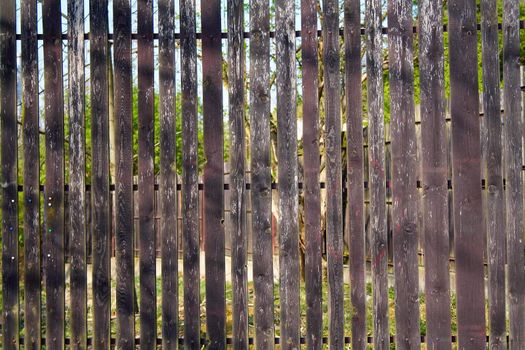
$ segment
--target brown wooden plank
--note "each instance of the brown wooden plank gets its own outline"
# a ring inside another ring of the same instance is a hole
[[[221,18],[221,4],[220,0],[202,2],[202,30],[203,90],[204,146],[205,155],[207,160],[203,176],[204,198],[204,219],[206,279],[206,325],[210,349],[226,349],[225,270],[224,201],[224,158],[223,143],[224,137],[223,114]]]
[[[369,233],[371,249],[372,268],[373,302],[374,348],[385,349],[389,348],[388,303],[388,292],[387,269],[388,257],[386,217],[385,159],[384,106],[382,68],[383,59],[382,50],[381,20],[382,16],[381,0],[367,0],[365,14],[367,56],[366,54],[367,79],[368,121],[369,119],[368,132],[369,186],[370,210],[370,220]]]
[[[229,111],[230,145],[229,155],[230,161],[230,215],[232,248],[231,253],[231,267],[233,302],[233,349],[246,349],[248,345],[247,265],[247,250],[246,211],[245,162],[244,99],[244,80],[245,60],[243,36],[243,2],[239,0],[229,0],[227,4],[228,20],[228,65]]]
[[[17,96],[16,91],[17,73],[16,50],[16,6],[14,1],[3,1],[0,16],[0,120],[1,155],[2,207],[2,313],[2,344],[4,349],[19,349],[19,298],[18,245],[18,203],[17,180],[17,110],[16,103]]]
[[[110,212],[109,204],[110,200],[109,193],[109,121],[108,86],[108,47],[107,43],[108,23],[108,17],[107,0],[90,0],[90,67],[92,119],[91,123],[92,151],[92,188],[93,224],[92,229],[93,243],[93,297],[94,349],[107,349],[110,342]]]
[[[454,224],[456,269],[457,313],[459,347],[463,349],[479,349],[485,346],[485,316],[483,256],[482,197],[479,185],[481,173],[480,162],[480,135],[477,63],[476,8],[475,0],[453,0],[448,3],[449,19],[449,39],[452,135],[453,191]]]
[[[134,349],[135,330],[134,295],[134,246],[133,233],[134,229],[133,216],[133,160],[132,141],[133,130],[131,107],[132,107],[131,72],[131,9],[129,0],[114,0],[113,5],[114,27],[114,96],[115,125],[116,167],[115,181],[116,201],[116,300],[117,348],[124,350]]]
[[[175,81],[175,43],[174,0],[160,0],[158,4],[159,22],[159,84],[160,128],[160,209],[161,219],[160,223],[162,268],[162,348],[168,350],[176,350],[178,343],[178,314],[178,253],[177,230],[177,203],[176,144]]]
[[[489,287],[488,291],[489,309],[490,349],[504,349],[506,344],[506,327],[505,272],[505,222],[502,159],[502,138],[500,90],[498,27],[498,19],[497,2],[492,0],[481,1],[483,81],[483,107],[486,132],[486,148],[484,168],[486,172],[486,204],[485,208],[486,216],[487,253]]]
[[[420,0],[420,27],[419,48],[421,116],[421,129],[422,147],[421,151],[422,183],[423,188],[422,199],[423,220],[422,235],[424,240],[425,292],[428,348],[451,349],[450,279],[449,274],[449,212],[448,189],[448,158],[445,119],[444,80],[444,57],[443,32],[441,26],[435,26],[436,21],[442,22],[442,0]]]
[[[84,101],[85,92],[84,51],[84,2],[80,0],[69,0],[68,5],[68,23],[69,33],[68,48],[69,106],[69,129],[70,135],[69,146],[69,169],[70,173],[68,198],[70,207],[70,232],[71,238],[69,251],[71,259],[70,286],[71,326],[71,349],[81,350],[87,348],[87,289],[86,222],[85,177],[86,177],[85,156],[86,151]]]
[[[522,151],[523,123],[521,116],[520,72],[519,68],[520,56],[520,38],[519,27],[520,5],[519,1],[508,0],[504,2],[503,29],[503,69],[504,91],[505,140],[506,208],[507,253],[508,271],[509,328],[509,349],[521,348],[525,346],[525,279],[523,245],[523,194]]]
[[[45,0],[43,4],[44,57],[46,153],[45,208],[46,223],[44,261],[46,297],[46,319],[55,321],[46,323],[46,348],[60,350],[64,348],[64,288],[65,282],[64,259],[64,128],[62,62],[62,50],[60,38],[61,32],[61,12],[59,0]]]
[[[392,181],[393,252],[396,300],[395,307],[396,333],[395,339],[396,348],[403,349],[420,348],[419,308],[419,297],[418,242],[419,238],[418,221],[418,202],[419,198],[417,186],[417,157],[415,125],[414,96],[412,16],[412,8],[413,4],[411,0],[397,1],[389,0],[388,4],[389,46],[389,67],[391,126]]]
[[[341,138],[340,91],[340,60],[338,31],[339,27],[339,6],[337,0],[323,0],[323,46],[324,80],[325,137],[326,177],[327,210],[326,217],[326,244],[328,268],[328,287],[329,337],[329,349],[344,349],[344,306],[343,283],[343,254],[342,189]]]
[[[142,349],[155,349],[156,329],[156,314],[155,239],[154,196],[154,90],[153,79],[154,75],[153,56],[153,0],[138,0],[138,25],[137,29],[139,34],[138,47],[138,125],[139,129],[138,138],[138,179],[139,233],[139,248],[140,294],[139,308],[140,312],[140,336]]]
[[[38,44],[37,39],[37,3],[33,0],[23,0],[21,4],[21,25],[22,41],[21,50],[23,106],[22,111],[24,162],[23,174],[24,190],[24,256],[25,263],[24,270],[24,304],[25,348],[29,350],[39,350],[41,346],[41,268],[40,209],[39,186],[40,167],[39,130]]]
[[[351,292],[350,298],[353,311],[351,321],[352,343],[352,349],[365,349],[367,343],[366,324],[365,264],[366,245],[364,218],[364,189],[361,185],[364,181],[364,169],[362,109],[362,95],[361,88],[361,67],[360,0],[346,0],[345,5],[344,21],[345,59],[346,114],[347,132],[347,182],[349,223],[347,235],[349,243],[350,257],[349,264]]]
[[[319,140],[320,134],[318,96],[318,59],[317,14],[316,1],[310,0],[302,0],[301,5],[301,31],[303,35],[301,44],[303,96],[303,124],[304,172],[304,184],[305,188],[304,197],[305,242],[306,246],[305,259],[305,279],[306,301],[307,308],[306,313],[306,336],[307,348],[311,350],[319,350],[322,346],[323,315],[322,304],[322,244],[320,190],[319,182],[320,166],[320,159]]]
[[[297,142],[296,89],[295,31],[295,9],[294,2],[285,0],[276,0],[276,52],[277,60],[276,65],[277,79],[277,149],[280,217],[279,222],[280,300],[281,308],[280,325],[281,342],[283,349],[294,349],[299,348],[300,332],[299,285],[299,227],[298,223]]]
[[[182,158],[183,165],[182,184],[182,221],[184,260],[184,347],[188,349],[200,349],[200,318],[195,316],[200,314],[200,285],[199,236],[198,174],[197,113],[197,75],[196,66],[197,62],[196,41],[196,9],[194,0],[182,0],[180,4],[181,30],[181,79],[182,104],[182,137],[183,141]]]

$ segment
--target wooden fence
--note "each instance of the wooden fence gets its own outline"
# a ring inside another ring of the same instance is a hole
[[[398,349],[482,349],[525,348],[525,281],[523,213],[523,130],[520,79],[520,0],[505,0],[501,24],[495,0],[482,0],[479,12],[475,0],[449,0],[445,26],[442,0],[419,0],[415,22],[413,0],[388,0],[387,25],[381,0],[323,0],[319,9],[315,0],[276,0],[274,9],[268,0],[227,1],[227,31],[222,28],[224,9],[220,0],[180,0],[178,10],[172,0],[124,0],[90,0],[88,17],[84,12],[84,0],[68,0],[64,26],[61,0],[0,0],[0,82],[2,242],[2,349],[126,349],[227,348],[255,348],[320,349],[328,343],[331,349],[353,348]],[[272,196],[278,196],[278,248],[272,242]],[[200,184],[198,135],[202,113],[205,164]],[[418,62],[420,118],[416,123],[414,62]],[[181,92],[181,133],[176,133],[176,91]],[[389,141],[385,147],[385,97],[390,100]],[[447,124],[445,62],[450,83],[450,128]],[[229,181],[224,181],[225,139],[228,135]],[[230,243],[230,278],[226,281],[226,236]],[[110,178],[110,143],[115,145],[115,171]],[[454,253],[455,288],[451,288],[450,250]],[[156,236],[160,242],[160,279],[156,271]],[[389,273],[393,272],[395,300],[389,299]],[[420,293],[420,252],[424,268],[424,294]],[[483,62],[481,104],[477,61]],[[177,164],[177,142],[182,137],[182,164]],[[502,38],[503,74],[500,78],[499,34]],[[112,219],[116,267],[112,277]],[[279,255],[278,276],[274,276],[273,254]],[[384,95],[384,73],[388,73],[389,94]],[[137,102],[138,124],[134,125],[133,104]],[[90,102],[90,120],[86,118],[86,93]],[[253,267],[253,284],[248,282],[248,265]],[[134,225],[134,202],[138,208],[138,227]],[[298,116],[302,117],[302,136],[298,138]],[[226,109],[229,124],[225,135],[223,118]],[[367,281],[370,274],[372,293],[368,301]],[[482,54],[478,58],[478,36],[481,32]],[[389,265],[389,243],[392,247],[393,270]],[[135,236],[139,249],[136,275]],[[43,106],[38,106],[41,87],[44,95]],[[272,123],[272,107],[276,110],[276,125]],[[183,255],[179,275],[179,249]],[[89,150],[90,177],[86,169]],[[39,70],[45,75],[40,87]],[[504,98],[500,104],[500,81]],[[348,272],[350,287],[343,280]]]

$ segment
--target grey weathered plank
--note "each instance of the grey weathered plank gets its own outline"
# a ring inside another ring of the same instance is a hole
[[[197,114],[197,80],[196,23],[195,0],[181,0],[180,5],[181,29],[181,81],[182,103],[182,137],[183,141],[182,158],[183,165],[182,184],[182,218],[184,261],[184,343],[184,347],[188,349],[200,349],[200,318],[195,316],[200,314],[200,287],[199,236],[198,173]]]
[[[483,107],[486,132],[486,152],[483,166],[486,172],[486,216],[487,254],[489,284],[488,293],[489,303],[490,349],[505,349],[506,342],[505,257],[505,225],[502,156],[502,132],[501,119],[499,59],[497,1],[486,0],[481,2],[483,81]]]
[[[86,220],[85,179],[86,175],[85,166],[85,130],[84,97],[85,93],[84,52],[84,2],[80,0],[69,0],[68,5],[68,26],[69,30],[68,53],[69,89],[70,93],[69,102],[69,125],[70,137],[69,160],[70,182],[68,197],[70,209],[70,231],[71,238],[69,251],[71,258],[70,287],[71,323],[71,348],[81,350],[87,348],[87,289],[86,232]]]
[[[60,350],[64,348],[64,288],[65,282],[64,259],[64,124],[62,68],[62,50],[60,38],[61,34],[61,12],[59,0],[45,0],[43,4],[44,57],[45,105],[46,178],[45,187],[45,220],[46,224],[44,257],[46,300],[46,319],[55,321],[46,323],[46,348]]]
[[[19,349],[19,298],[18,245],[18,202],[17,179],[17,129],[16,88],[17,76],[16,47],[16,6],[14,1],[3,1],[0,16],[0,112],[1,163],[2,201],[2,285],[2,344],[4,349]]]
[[[139,259],[140,281],[140,299],[139,303],[140,317],[140,336],[142,349],[155,349],[156,331],[156,298],[155,255],[155,229],[154,206],[154,95],[153,73],[154,69],[153,62],[153,0],[138,0],[138,7],[138,112],[138,125],[139,129],[138,138],[138,185],[139,195],[138,199],[139,213]]]
[[[413,57],[412,10],[413,4],[411,0],[396,1],[390,0],[388,2],[390,103],[391,117],[392,192],[393,240],[393,252],[396,300],[395,307],[396,331],[395,341],[397,349],[411,349],[420,347],[419,307],[419,292],[418,245],[419,241],[418,218],[417,161],[417,150],[415,129]]]
[[[294,2],[285,0],[276,0],[276,31],[277,79],[277,143],[279,204],[280,208],[279,227],[280,291],[281,315],[280,319],[282,344],[283,349],[292,349],[299,348],[300,319],[299,298],[299,230],[298,219],[297,148],[296,83],[295,38],[295,9]]]
[[[162,348],[168,350],[176,350],[178,345],[178,316],[178,253],[177,230],[177,203],[176,144],[175,81],[175,35],[174,0],[160,0],[158,4],[159,24],[159,90],[160,122],[160,210],[161,219],[160,223],[161,245],[162,302]]]
[[[365,14],[367,56],[366,54],[367,79],[368,119],[369,119],[368,136],[370,219],[369,233],[371,248],[373,291],[373,299],[374,349],[387,349],[389,345],[387,265],[388,257],[386,215],[385,161],[384,122],[384,107],[382,69],[383,58],[382,51],[381,18],[382,13],[380,0],[367,0]]]
[[[522,163],[523,122],[521,116],[520,71],[519,72],[520,52],[519,15],[520,2],[515,0],[505,0],[504,4],[503,27],[503,69],[504,91],[505,141],[505,163],[506,185],[505,197],[506,201],[507,259],[508,267],[509,332],[510,339],[509,346],[510,350],[525,347],[525,287],[525,279],[523,245],[523,186]]]
[[[243,36],[243,2],[239,0],[229,0],[227,4],[228,20],[228,66],[229,110],[230,148],[229,154],[230,160],[230,215],[232,248],[231,253],[231,267],[233,298],[233,349],[246,349],[248,345],[247,265],[247,247],[246,212],[245,161],[244,100],[244,80],[245,60]]]
[[[135,330],[134,293],[134,243],[133,234],[134,230],[133,215],[133,178],[132,121],[131,58],[131,9],[129,0],[114,0],[113,5],[114,27],[114,102],[115,119],[116,171],[115,177],[116,205],[116,224],[115,228],[116,242],[116,300],[117,348],[124,350],[134,349]]]
[[[39,350],[41,346],[41,265],[40,214],[39,181],[40,171],[39,132],[38,71],[37,13],[37,3],[33,0],[23,0],[21,4],[21,25],[22,41],[21,50],[23,106],[22,111],[24,162],[23,172],[24,194],[24,257],[25,261],[24,272],[24,283],[25,287],[24,302],[25,348],[29,350]]]
[[[304,171],[304,222],[306,251],[305,255],[305,284],[307,309],[306,314],[306,336],[307,348],[311,350],[319,350],[322,346],[323,313],[322,306],[322,250],[321,211],[319,177],[320,171],[320,159],[319,140],[320,134],[318,96],[318,48],[317,25],[317,14],[316,1],[310,0],[303,0],[301,4],[301,29],[302,37],[301,54],[303,69],[303,127]]]
[[[107,0],[90,0],[90,67],[92,118],[91,124],[92,150],[92,188],[93,224],[92,230],[93,240],[93,295],[94,349],[106,349],[110,342],[110,211],[109,204],[110,200],[109,193],[109,116],[108,83],[108,47],[107,43],[108,27],[108,17]]]
[[[420,14],[419,51],[420,79],[421,119],[421,136],[422,140],[421,157],[423,226],[421,231],[424,244],[425,286],[426,313],[427,323],[427,344],[428,348],[451,349],[450,279],[449,274],[449,223],[448,178],[448,158],[445,119],[444,80],[444,58],[443,31],[441,26],[435,26],[436,21],[442,22],[442,0],[419,0]]]
[[[450,82],[451,95],[453,194],[455,248],[458,334],[459,348],[466,349],[479,349],[485,346],[485,314],[483,256],[482,197],[479,184],[481,180],[480,155],[481,151],[480,142],[479,105],[477,66],[476,7],[475,0],[453,0],[448,3],[449,23]]]
[[[343,274],[343,239],[342,208],[342,175],[341,152],[341,126],[340,103],[340,83],[339,22],[339,6],[337,0],[323,0],[323,46],[324,80],[325,138],[327,212],[326,217],[326,244],[328,268],[328,283],[329,341],[330,349],[344,349],[344,315]]]

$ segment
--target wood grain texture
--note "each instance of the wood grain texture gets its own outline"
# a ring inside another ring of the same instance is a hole
[[[388,292],[387,269],[388,258],[386,206],[385,147],[384,112],[382,57],[381,11],[381,0],[367,0],[365,13],[366,39],[367,94],[368,104],[368,139],[370,218],[369,234],[372,264],[373,304],[374,349],[389,349],[388,302]]]
[[[175,81],[176,77],[175,64],[175,33],[174,0],[160,0],[158,4],[159,26],[159,84],[160,130],[160,213],[161,217],[160,224],[161,246],[162,304],[162,348],[168,350],[176,350],[178,345],[178,316],[178,253],[177,230],[178,225],[177,218],[178,211],[177,202],[176,144]]]
[[[320,350],[322,346],[323,314],[322,305],[322,248],[321,211],[319,177],[320,171],[320,153],[319,146],[320,128],[319,124],[318,77],[319,72],[318,61],[317,12],[316,1],[310,0],[302,0],[301,5],[301,26],[302,38],[301,53],[303,68],[302,72],[303,76],[303,124],[304,174],[304,223],[306,247],[305,260],[306,319],[306,336],[307,348],[311,350]]]
[[[14,1],[3,1],[0,16],[0,127],[1,149],[0,160],[2,188],[1,194],[2,216],[2,324],[2,344],[4,349],[10,350],[19,349],[19,299],[18,242],[18,207],[17,174],[17,98],[16,90],[17,78],[16,35],[16,6]]]
[[[129,0],[114,0],[113,5],[114,27],[114,97],[115,124],[116,166],[115,186],[116,206],[115,210],[116,220],[115,232],[116,236],[116,314],[117,336],[116,345],[119,350],[134,350],[135,329],[134,280],[134,262],[133,183],[133,144],[131,65],[131,9]]]
[[[68,5],[68,24],[69,32],[68,49],[69,105],[69,153],[69,192],[68,197],[70,208],[70,231],[71,239],[69,249],[71,260],[70,285],[71,327],[71,348],[75,350],[83,350],[87,348],[87,298],[86,213],[86,205],[85,182],[86,175],[85,158],[86,149],[85,128],[85,105],[84,98],[85,94],[84,49],[84,2],[80,0],[69,0]]]
[[[352,349],[365,349],[367,344],[366,323],[365,264],[366,244],[364,217],[364,189],[362,185],[364,181],[363,127],[362,120],[361,63],[360,0],[346,0],[344,6],[345,68],[346,118],[347,128],[347,186],[348,196],[347,200],[349,220],[346,234],[348,238],[350,255],[349,264],[351,292],[350,296],[353,313],[351,319]]]
[[[108,57],[108,46],[107,42],[108,28],[108,4],[106,0],[90,0],[90,67],[92,118],[91,124],[92,150],[92,189],[91,193],[93,210],[92,242],[93,262],[93,295],[94,349],[108,349],[110,342],[110,239],[111,235],[110,231],[109,162],[109,132]]]
[[[488,291],[489,307],[490,349],[506,349],[506,325],[505,266],[505,221],[502,158],[502,137],[500,91],[500,74],[497,2],[492,0],[481,1],[482,49],[483,75],[483,107],[486,132],[486,147],[483,168],[486,172],[486,203],[485,207],[486,217],[487,255],[489,286]]]
[[[298,349],[300,337],[299,280],[300,275],[299,264],[299,242],[297,165],[297,127],[296,104],[296,71],[295,48],[295,7],[293,2],[285,0],[276,0],[276,51],[277,61],[276,65],[277,77],[277,145],[279,196],[279,228],[280,296],[281,311],[280,322],[281,327],[282,349]]]
[[[523,122],[521,118],[520,67],[519,9],[520,5],[519,1],[508,0],[504,2],[503,35],[503,64],[504,98],[505,135],[506,211],[507,251],[508,273],[509,331],[509,349],[518,349],[525,346],[525,291],[525,279],[523,245],[524,230],[523,221],[523,185],[522,162]]]
[[[22,75],[22,123],[24,163],[23,172],[24,198],[24,283],[25,287],[24,302],[25,348],[29,350],[40,350],[41,346],[41,258],[39,182],[40,172],[39,125],[38,51],[37,30],[37,3],[33,0],[23,0],[21,4],[21,28],[22,38],[21,53]]]
[[[65,297],[64,290],[65,282],[64,257],[64,111],[62,63],[61,28],[61,9],[59,0],[45,0],[43,4],[44,58],[45,116],[46,173],[45,188],[45,221],[46,225],[44,242],[45,242],[44,258],[46,303],[46,319],[55,321],[46,323],[46,349],[60,350],[64,349],[64,327]]]
[[[324,93],[325,124],[326,190],[327,199],[326,228],[326,244],[328,268],[328,289],[329,337],[329,349],[344,349],[344,306],[343,283],[343,233],[342,210],[342,175],[341,152],[340,80],[339,25],[339,6],[337,0],[323,0],[323,35]]]
[[[420,0],[420,27],[419,40],[421,119],[421,136],[422,140],[421,157],[423,226],[421,231],[424,244],[425,286],[425,292],[427,327],[427,346],[431,349],[451,349],[450,279],[449,274],[449,212],[448,189],[448,157],[445,118],[444,81],[444,58],[443,31],[440,26],[435,26],[435,21],[442,22],[442,0]]]
[[[412,12],[412,1],[408,0],[397,1],[389,0],[388,5],[389,76],[390,90],[392,176],[392,185],[393,247],[396,301],[395,306],[396,331],[395,340],[397,349],[412,349],[420,347],[419,306],[419,289],[418,246],[419,240],[418,221],[418,204],[419,198],[417,186],[417,151],[415,127],[414,94]]]
[[[479,349],[485,346],[485,307],[484,292],[482,198],[480,184],[481,179],[480,156],[481,151],[480,139],[479,103],[477,67],[476,4],[471,0],[453,0],[448,3],[449,21],[449,39],[450,67],[452,155],[452,175],[456,269],[457,313],[459,349]]]
[[[184,272],[184,349],[200,349],[200,319],[194,315],[200,315],[200,302],[199,221],[198,184],[198,173],[197,112],[197,62],[196,39],[196,17],[195,0],[182,0],[180,3],[181,33],[181,74],[183,147],[182,152],[183,171],[182,178],[182,226],[183,230]]]

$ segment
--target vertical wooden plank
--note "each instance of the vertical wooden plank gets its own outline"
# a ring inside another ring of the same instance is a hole
[[[504,97],[505,135],[506,211],[508,283],[510,349],[525,347],[525,286],[525,279],[523,245],[523,207],[522,142],[523,123],[521,115],[520,77],[519,66],[520,58],[519,9],[520,1],[504,0],[503,35],[503,63]]]
[[[329,349],[344,349],[344,316],[343,275],[343,245],[342,222],[342,182],[340,92],[339,14],[339,6],[337,0],[323,0],[323,52],[324,70],[325,104],[326,170],[327,211],[326,216],[326,235],[328,271],[328,293],[329,300],[328,304],[329,320]]]
[[[369,185],[370,211],[370,222],[369,231],[371,248],[373,295],[374,349],[387,349],[389,345],[387,264],[388,257],[386,215],[385,155],[384,110],[382,67],[383,60],[382,53],[382,17],[381,0],[367,0],[365,15],[367,56],[366,54],[367,80],[368,116],[369,124],[368,129]]]
[[[94,337],[93,344],[95,349],[108,349],[110,342],[110,221],[109,204],[110,200],[109,193],[109,117],[107,63],[108,12],[107,5],[107,0],[90,0],[90,59],[92,120],[91,124],[92,150],[92,176],[93,234],[93,305]]]
[[[412,0],[397,1],[391,0],[388,3],[389,74],[390,80],[391,113],[392,195],[393,239],[393,252],[396,300],[395,306],[396,334],[395,338],[396,348],[403,349],[420,348],[419,308],[419,292],[418,245],[419,235],[417,223],[418,213],[418,203],[416,145],[414,101],[413,53]]]
[[[320,350],[322,346],[323,313],[322,306],[322,250],[321,211],[319,178],[320,170],[320,159],[319,140],[320,134],[318,96],[318,48],[317,25],[317,14],[316,1],[310,0],[302,0],[301,5],[301,51],[303,66],[303,130],[304,165],[304,210],[306,251],[305,255],[305,283],[307,311],[306,316],[306,338],[307,348],[311,350]]]
[[[154,110],[153,61],[153,0],[138,0],[138,7],[138,122],[139,131],[138,170],[139,244],[140,296],[139,306],[140,314],[140,329],[141,349],[155,349],[156,341],[156,296],[155,265],[154,192]]]
[[[16,56],[16,6],[14,1],[3,1],[0,16],[0,84],[1,166],[2,196],[2,293],[3,297],[2,328],[3,334],[2,341],[4,349],[19,349],[19,304],[18,241],[18,203],[17,180],[17,129],[16,96],[17,69]]]
[[[86,234],[85,167],[85,125],[84,102],[85,89],[84,74],[84,2],[80,0],[69,0],[68,5],[68,55],[69,89],[70,93],[69,104],[70,158],[69,156],[70,180],[68,198],[70,206],[70,231],[71,239],[70,244],[71,266],[70,278],[71,332],[71,348],[77,350],[87,349],[87,285]]]
[[[421,118],[421,139],[422,184],[423,190],[422,199],[423,221],[422,234],[424,241],[425,290],[427,328],[427,348],[451,349],[450,279],[449,274],[449,212],[448,189],[448,152],[446,130],[444,91],[444,61],[443,28],[434,24],[442,22],[442,0],[420,0],[420,37],[419,41]]]
[[[182,183],[182,221],[184,260],[184,348],[189,349],[200,349],[200,318],[195,316],[200,314],[200,285],[199,236],[198,189],[198,175],[197,112],[197,75],[196,66],[197,62],[196,41],[196,17],[195,0],[182,0],[180,4],[181,14],[181,71],[183,150],[182,155],[183,168]]]
[[[133,234],[134,230],[133,213],[133,160],[132,141],[133,129],[131,108],[132,104],[131,75],[131,9],[129,0],[114,0],[113,4],[114,28],[114,108],[115,114],[116,174],[115,179],[116,185],[116,286],[117,348],[123,350],[131,350],[135,348],[134,341],[135,337],[134,304],[134,245]]]
[[[485,122],[487,146],[484,166],[486,170],[486,223],[488,270],[489,286],[488,290],[489,310],[490,349],[505,349],[506,341],[506,327],[505,272],[505,223],[502,160],[502,138],[500,92],[500,70],[498,36],[498,19],[497,2],[492,0],[481,1],[483,81],[484,92],[483,101],[484,118]]]
[[[160,210],[161,219],[160,224],[161,243],[162,305],[162,348],[168,350],[176,350],[178,345],[178,284],[177,206],[176,144],[175,81],[175,27],[174,0],[160,0],[158,4],[159,22],[159,83],[160,129]]]
[[[477,66],[476,2],[471,0],[453,0],[448,3],[449,19],[449,37],[452,137],[453,187],[453,197],[455,240],[457,308],[458,332],[458,343],[460,349],[479,349],[485,347],[485,317],[484,284],[482,210],[480,154],[481,150],[480,143],[479,106]]]
[[[243,2],[239,0],[229,0],[227,4],[228,16],[228,61],[229,103],[230,151],[230,214],[232,247],[231,260],[231,267],[233,298],[233,337],[232,341],[234,349],[246,349],[248,345],[247,265],[246,201],[245,185],[244,100],[244,61],[243,32],[244,28],[243,21]]]
[[[203,182],[204,188],[204,217],[206,280],[206,313],[207,331],[210,349],[226,349],[225,270],[224,199],[224,153],[223,149],[224,133],[223,119],[222,60],[221,17],[221,4],[220,0],[202,2],[202,27],[203,91],[204,149],[207,161],[204,170]]]
[[[39,123],[38,51],[37,30],[37,3],[33,0],[23,0],[21,4],[21,32],[22,36],[21,47],[23,106],[22,110],[23,132],[24,162],[24,204],[25,208],[24,217],[24,257],[25,261],[24,282],[25,287],[24,302],[25,348],[29,350],[39,350],[41,346],[41,264],[40,259],[41,255],[40,232],[39,178],[40,174]]]
[[[277,142],[279,205],[279,229],[280,293],[281,315],[280,321],[281,329],[281,342],[283,349],[298,349],[300,340],[299,280],[300,273],[299,268],[298,240],[299,230],[298,220],[297,147],[296,87],[295,34],[295,7],[294,2],[285,0],[276,0],[276,14],[277,98]]]
[[[364,168],[363,139],[361,77],[361,37],[360,0],[346,0],[344,18],[345,62],[345,69],[347,141],[347,171],[348,209],[349,217],[348,236],[350,255],[349,267],[350,275],[352,315],[351,324],[352,340],[351,338],[352,349],[365,349],[367,344],[366,323],[365,264],[366,244],[364,218]]]

